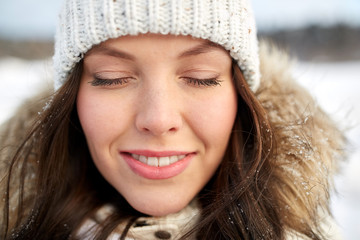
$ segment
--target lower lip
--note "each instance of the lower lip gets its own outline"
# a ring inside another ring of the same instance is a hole
[[[129,154],[124,153],[120,153],[120,154],[132,170],[135,173],[145,178],[150,179],[166,179],[174,177],[178,175],[184,171],[187,167],[195,155],[196,154],[188,154],[185,158],[167,166],[160,167],[150,166],[143,163],[135,159]]]

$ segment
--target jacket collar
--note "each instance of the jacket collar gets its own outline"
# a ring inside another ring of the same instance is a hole
[[[126,240],[137,239],[160,240],[158,239],[177,239],[191,229],[198,221],[200,217],[200,209],[196,200],[193,200],[190,204],[179,212],[160,217],[139,217],[130,228],[126,237]],[[93,218],[87,219],[80,229],[78,233],[79,238],[84,240],[91,239],[97,227],[116,210],[112,205],[105,205],[99,209]],[[126,222],[119,225],[111,234],[108,239],[119,239],[119,238],[126,227]]]

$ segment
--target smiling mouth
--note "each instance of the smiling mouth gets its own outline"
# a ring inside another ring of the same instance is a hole
[[[130,151],[120,151],[120,154],[124,160],[128,165],[133,172],[138,175],[145,178],[155,180],[172,178],[182,173],[186,169],[197,154],[196,152],[180,151],[162,151],[140,150],[132,150]]]
[[[159,157],[147,157],[147,156],[130,153],[129,153],[131,157],[149,166],[160,167],[168,166],[177,162],[185,158],[187,156],[185,155],[178,155]]]

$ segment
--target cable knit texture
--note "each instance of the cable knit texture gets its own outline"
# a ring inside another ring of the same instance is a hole
[[[233,59],[235,59],[242,70],[246,79],[252,90],[256,91],[260,83],[258,48],[255,23],[249,0],[118,0],[65,0],[60,16],[55,41],[54,67],[55,71],[55,90],[61,87],[76,63],[80,61],[86,52],[96,45],[109,39],[127,35],[135,35],[149,33],[181,35],[190,35],[194,37],[209,40],[222,46],[229,51]]]

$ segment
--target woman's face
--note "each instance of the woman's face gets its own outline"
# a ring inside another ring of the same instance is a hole
[[[143,213],[155,216],[160,216],[179,211],[193,199],[210,179],[221,162],[229,140],[237,110],[237,97],[232,79],[230,56],[225,50],[207,41],[181,36],[147,34],[139,36],[128,36],[110,40],[90,50],[84,58],[84,68],[77,100],[77,110],[93,161],[102,175],[128,202],[135,209]]]

